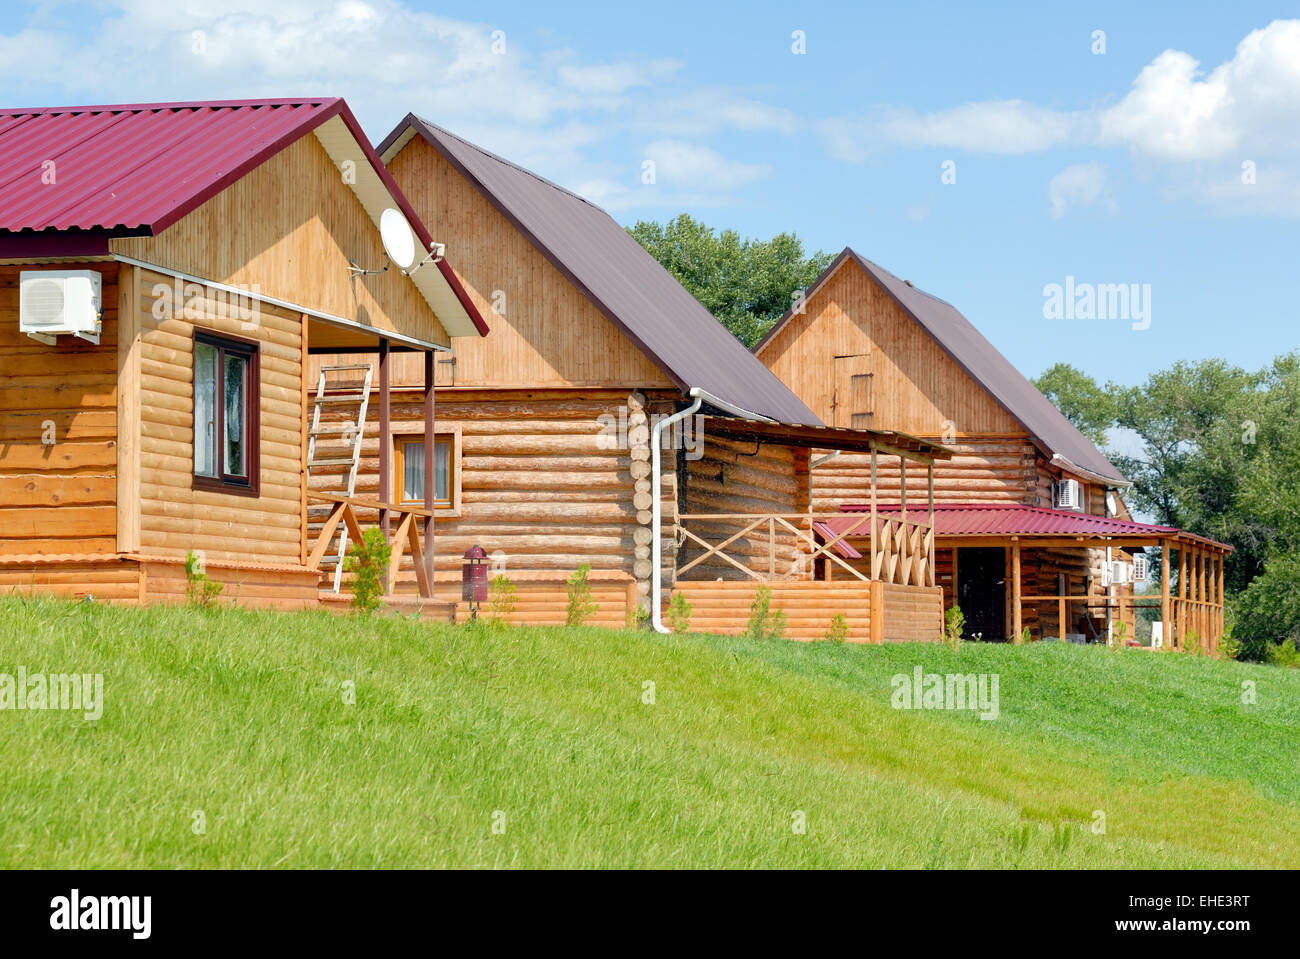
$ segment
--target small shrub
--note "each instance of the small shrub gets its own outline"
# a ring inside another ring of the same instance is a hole
[[[1111,637],[1107,645],[1112,648],[1121,649],[1125,647],[1127,635],[1127,624],[1121,621],[1112,623]]]
[[[1189,630],[1186,634],[1184,641],[1184,651],[1194,655],[1200,655],[1201,651],[1201,646],[1199,634],[1194,630]]]
[[[1013,640],[1016,645],[1029,645],[1032,641],[1032,633],[1029,627],[1025,625],[1022,629],[1018,637]]]
[[[638,630],[647,629],[651,621],[651,617],[649,609],[638,602],[629,607],[626,614],[625,625],[627,629]]]
[[[692,606],[683,593],[675,593],[672,597],[668,610],[668,624],[674,633],[688,633],[693,610]]]
[[[745,635],[757,639],[783,639],[788,621],[784,611],[770,612],[771,589],[762,585],[756,590]]]
[[[1241,645],[1239,641],[1234,638],[1230,629],[1223,634],[1220,640],[1218,650],[1219,657],[1224,659],[1235,660],[1240,657],[1241,649]]]
[[[599,610],[599,605],[591,600],[592,590],[587,578],[591,568],[589,564],[584,563],[566,581],[567,602],[566,617],[566,625],[571,626],[581,625]]]
[[[965,624],[965,618],[964,614],[958,605],[954,605],[945,612],[943,633],[941,638],[945,645],[952,649],[958,649],[961,643]]]
[[[348,549],[345,561],[345,570],[354,576],[351,584],[353,595],[352,606],[358,613],[369,614],[377,609],[384,594],[383,577],[387,571],[392,550],[381,529],[373,528],[365,531],[360,541],[354,541]]]
[[[202,565],[198,554],[192,550],[187,553],[185,567],[187,601],[191,605],[201,608],[209,608],[214,605],[224,588],[224,584],[210,580],[202,569]]]
[[[488,622],[493,625],[503,625],[508,624],[515,610],[517,601],[516,588],[510,579],[502,572],[493,577],[488,586]]]
[[[845,617],[842,613],[836,613],[831,620],[830,627],[823,638],[831,642],[842,643],[847,641],[849,630],[847,621]]]
[[[1300,668],[1300,653],[1294,639],[1288,639],[1271,647],[1269,660],[1273,665],[1288,668]]]

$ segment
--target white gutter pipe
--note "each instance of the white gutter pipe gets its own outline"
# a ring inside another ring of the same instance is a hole
[[[662,622],[662,505],[661,438],[665,429],[698,412],[704,401],[704,393],[693,387],[688,394],[694,398],[692,404],[679,412],[656,422],[651,433],[652,481],[652,557],[651,622],[656,632],[667,634],[673,632]]]

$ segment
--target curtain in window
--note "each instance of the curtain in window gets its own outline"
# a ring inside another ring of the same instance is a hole
[[[435,442],[435,501],[445,503],[450,501],[450,442]]]
[[[217,473],[217,379],[216,375],[217,349],[207,343],[196,342],[194,349],[194,421],[195,425],[194,446],[194,470],[196,475],[215,477]]]
[[[246,475],[244,426],[245,420],[245,389],[248,362],[245,357],[227,353],[225,357],[224,422],[224,466],[227,474],[241,477]]]
[[[407,502],[424,502],[424,442],[407,442],[403,449],[403,488],[402,501]]]

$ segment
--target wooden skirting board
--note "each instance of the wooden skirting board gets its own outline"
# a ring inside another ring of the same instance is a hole
[[[786,638],[811,641],[826,638],[836,613],[844,616],[848,627],[847,642],[878,643],[889,641],[938,641],[942,626],[942,590],[938,587],[917,587],[883,583],[800,581],[766,583],[771,592],[770,612],[783,611],[787,618]],[[683,595],[692,606],[691,631],[738,635],[746,630],[759,583],[752,581],[700,581],[677,581],[672,592]]]

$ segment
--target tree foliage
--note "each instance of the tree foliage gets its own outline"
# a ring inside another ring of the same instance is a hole
[[[1080,429],[1097,439],[1111,426],[1134,431],[1140,448],[1134,455],[1108,451],[1111,461],[1135,484],[1128,496],[1130,505],[1164,523],[1228,543],[1235,548],[1225,565],[1225,581],[1237,615],[1234,632],[1249,655],[1252,640],[1274,642],[1300,635],[1300,631],[1300,574],[1300,353],[1280,356],[1263,370],[1250,372],[1219,359],[1177,362],[1136,386],[1099,385],[1084,373],[1062,364],[1047,371],[1036,383]]]
[[[808,288],[834,257],[821,251],[806,255],[802,242],[792,233],[781,233],[767,241],[741,237],[735,230],[716,231],[684,213],[664,224],[639,220],[628,232],[747,347],[752,347],[791,306],[794,298]]]

